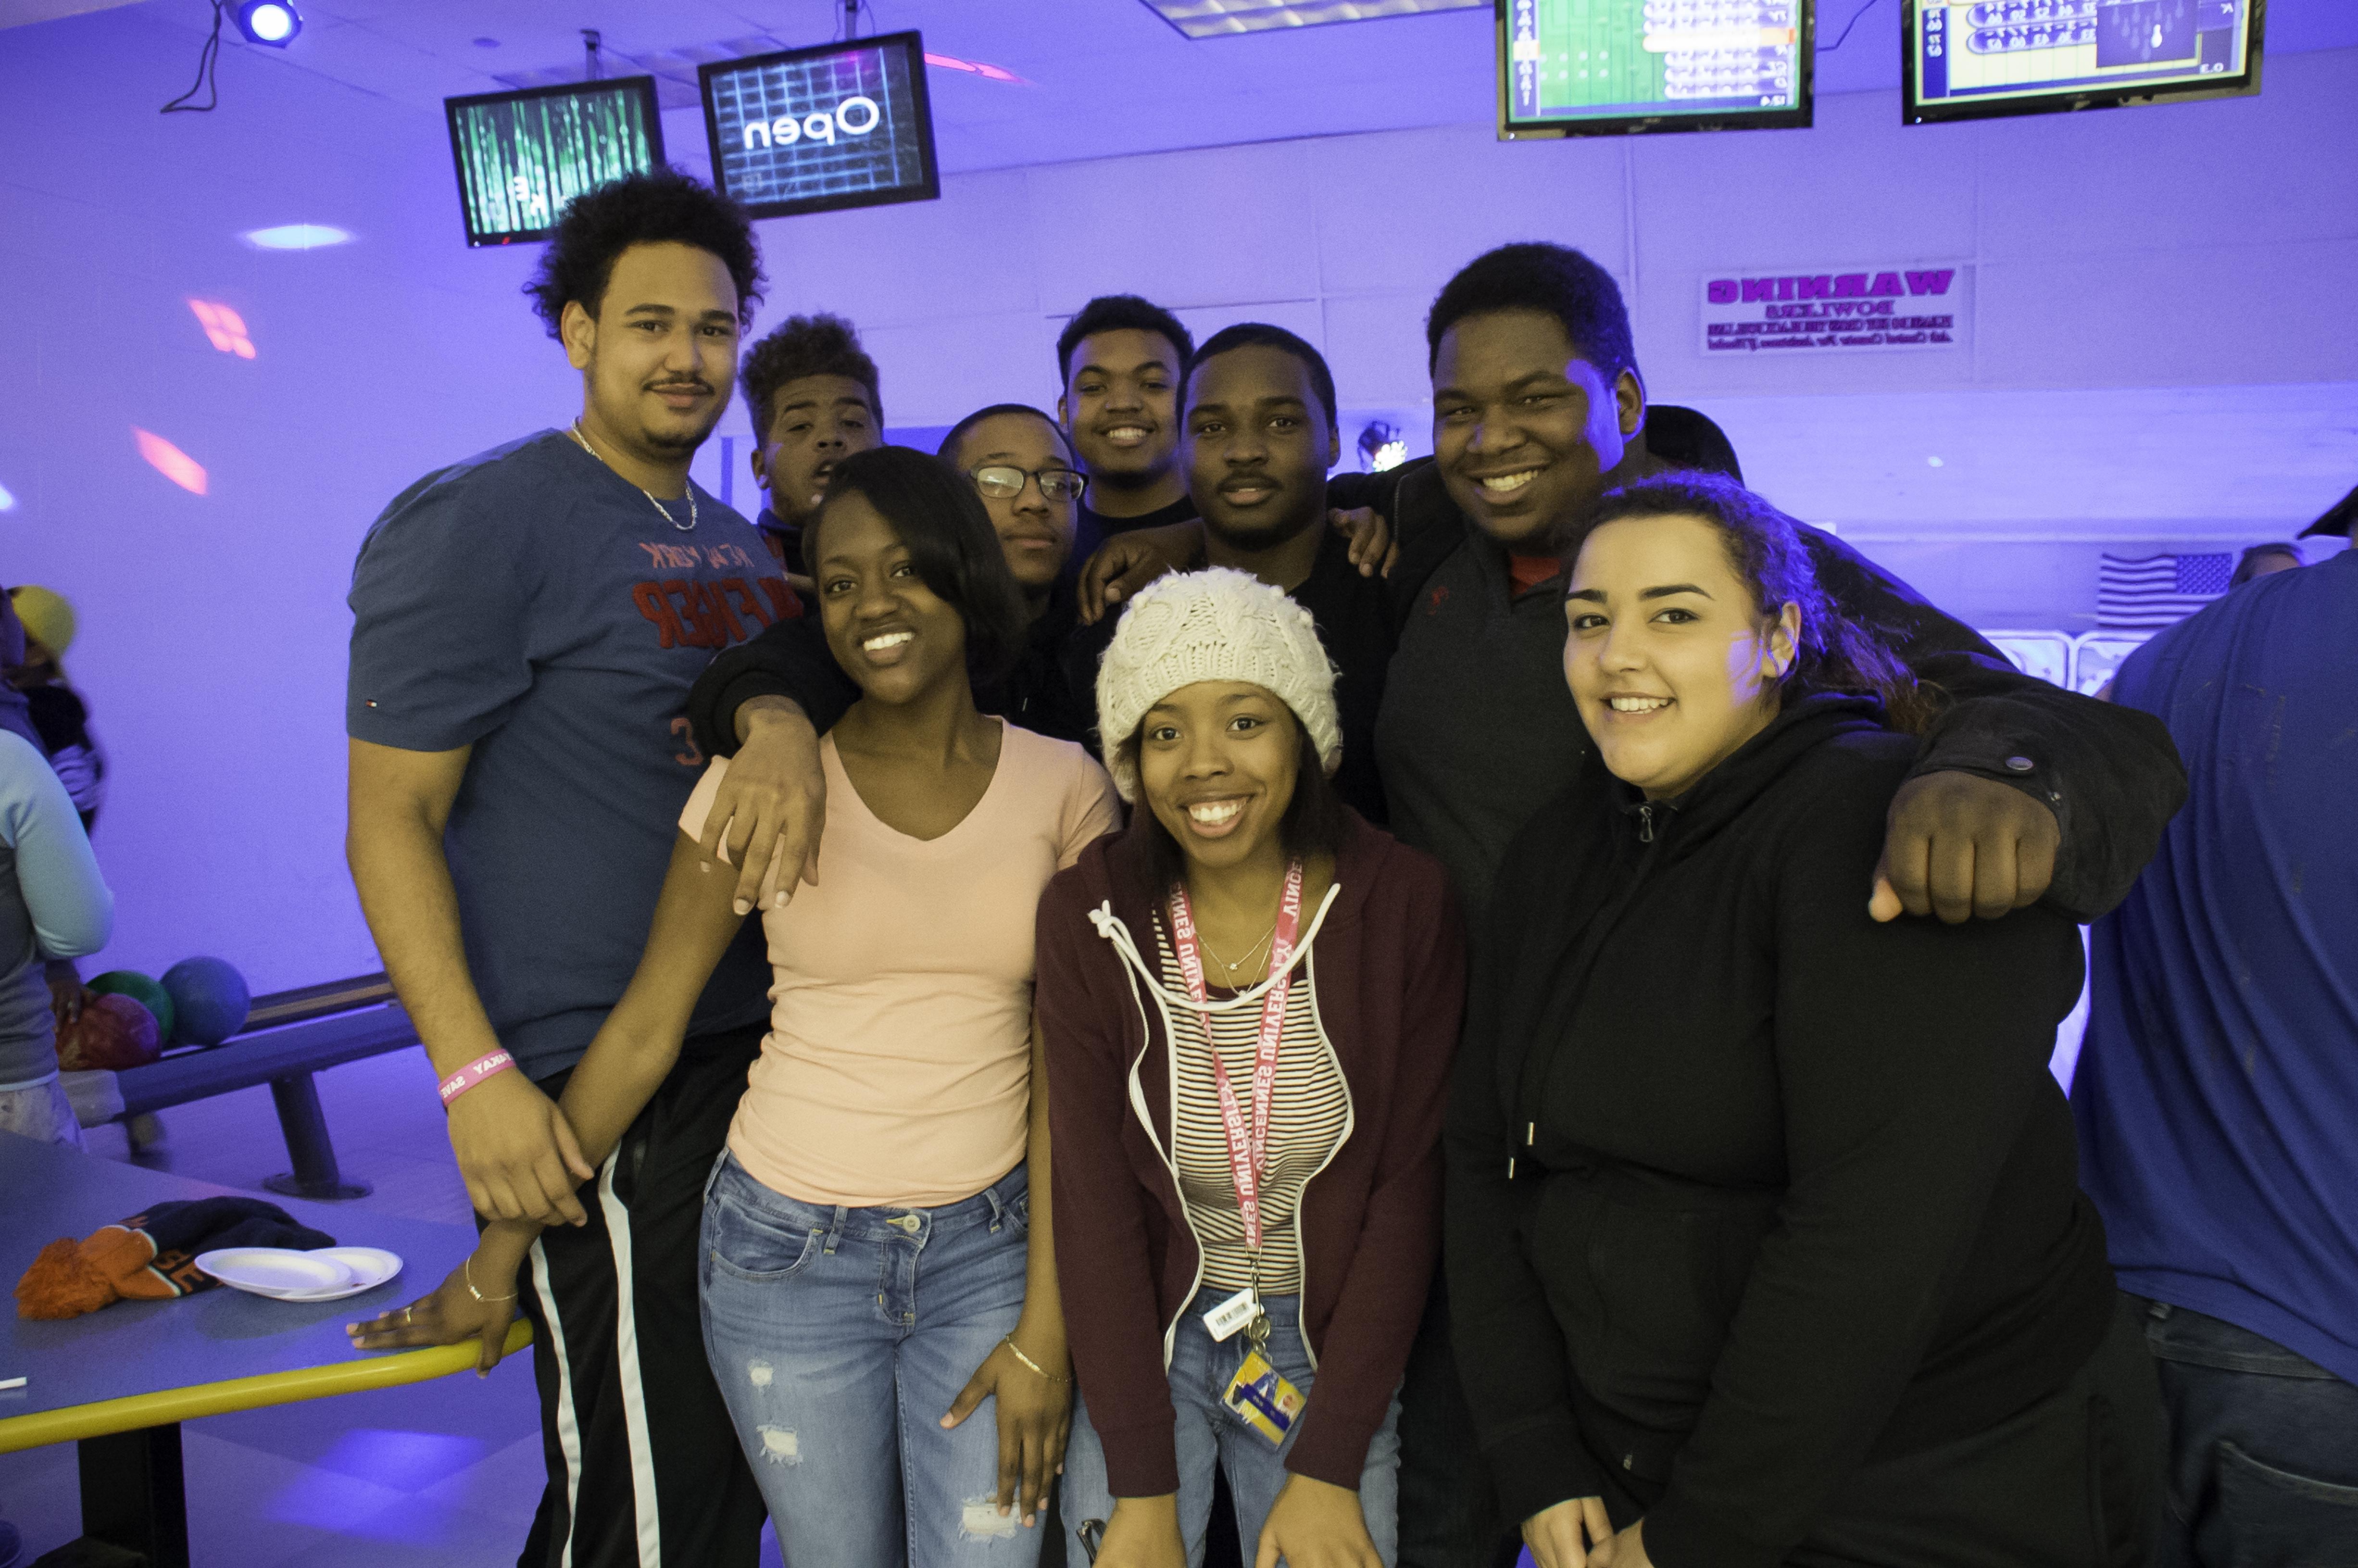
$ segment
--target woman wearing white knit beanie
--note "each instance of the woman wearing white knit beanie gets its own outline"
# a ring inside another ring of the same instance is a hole
[[[1104,658],[1097,688],[1106,761],[1134,817],[1052,881],[1040,906],[1035,1005],[1049,1063],[1057,1271],[1079,1391],[1064,1480],[1070,1561],[1097,1545],[1099,1568],[1174,1568],[1202,1561],[1216,1469],[1228,1477],[1246,1559],[1390,1568],[1397,1551],[1397,1391],[1438,1252],[1440,1119],[1465,988],[1462,930],[1445,873],[1342,806],[1329,780],[1342,755],[1332,669],[1307,610],[1246,573],[1217,569],[1163,577],[1131,602]]]

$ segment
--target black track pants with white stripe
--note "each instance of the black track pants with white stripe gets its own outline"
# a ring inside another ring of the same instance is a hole
[[[518,1568],[754,1568],[765,1509],[706,1360],[698,1312],[697,1254],[703,1190],[761,1045],[760,1026],[693,1042],[595,1180],[579,1190],[589,1224],[545,1230],[520,1278],[521,1303],[531,1320],[548,1482]],[[551,1097],[561,1094],[567,1074],[542,1081]]]

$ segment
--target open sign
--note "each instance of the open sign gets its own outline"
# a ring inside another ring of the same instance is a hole
[[[936,199],[939,190],[921,38],[912,31],[702,64],[698,70],[715,184],[757,219],[884,203]]]
[[[835,145],[838,132],[847,136],[865,136],[875,130],[882,119],[880,106],[866,95],[854,95],[839,101],[832,110],[816,110],[799,118],[787,114],[772,121],[752,121],[743,125],[743,145],[746,151],[775,146],[788,146],[806,139]]]

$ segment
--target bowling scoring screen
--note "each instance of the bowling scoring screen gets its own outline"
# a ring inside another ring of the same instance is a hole
[[[544,239],[574,197],[631,174],[648,171],[663,164],[664,153],[653,78],[640,76],[445,100],[469,244],[476,247]]]
[[[716,183],[759,218],[832,209],[935,199],[940,194],[921,35],[910,31],[706,65],[698,70]]]
[[[1908,89],[1907,117],[1910,122],[2090,106],[2158,96],[2209,96],[2257,92],[2259,43],[2254,0],[1912,0],[1905,8]]]
[[[1501,137],[1807,124],[1811,123],[1812,0],[1508,0],[1501,20]]]

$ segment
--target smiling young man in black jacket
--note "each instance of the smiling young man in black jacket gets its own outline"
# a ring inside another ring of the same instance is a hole
[[[1336,505],[1372,505],[1390,519],[1402,557],[1393,572],[1416,592],[1393,660],[1376,740],[1399,829],[1406,840],[1442,856],[1477,910],[1509,840],[1590,749],[1561,677],[1563,549],[1607,490],[1663,470],[1640,439],[1648,405],[1618,287],[1586,255],[1555,244],[1504,245],[1467,265],[1438,296],[1426,324],[1434,392],[1434,460],[1336,485]],[[1952,699],[1897,800],[1882,868],[1898,897],[1887,912],[1994,916],[2040,899],[2084,921],[2116,904],[2150,855],[2186,787],[2174,748],[2158,724],[2024,676],[1985,641],[1828,534],[1805,528],[1803,538],[1825,589],[1845,616],[1885,629],[1910,669]]]

